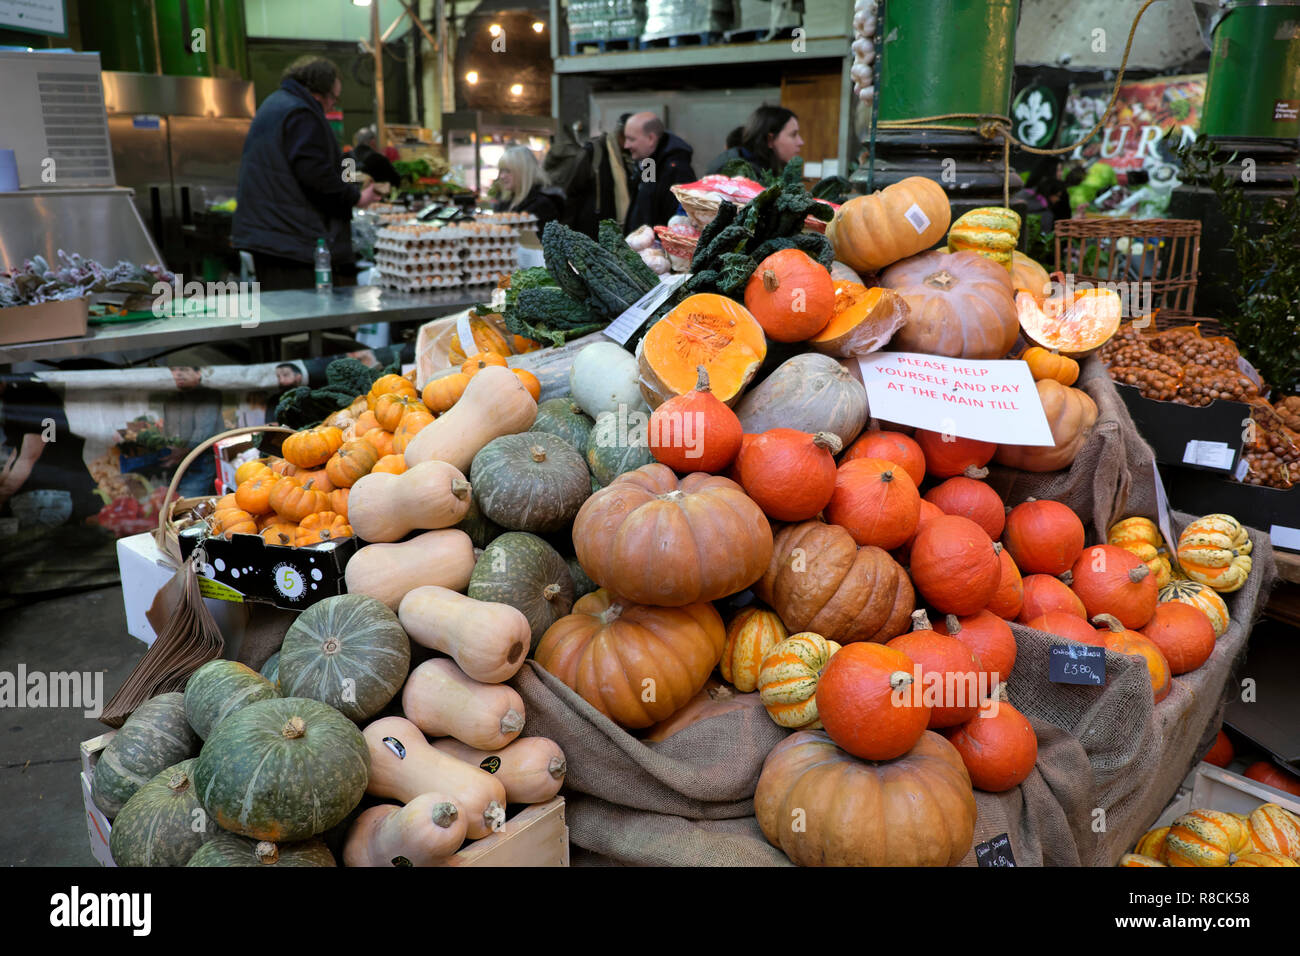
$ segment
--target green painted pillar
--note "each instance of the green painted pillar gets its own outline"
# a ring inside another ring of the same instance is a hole
[[[208,13],[208,0],[155,0],[163,73],[169,75],[212,76],[214,34]],[[203,31],[200,39],[196,33],[197,29]]]
[[[154,43],[153,16],[149,0],[123,0],[111,4],[98,0],[81,0],[78,9],[83,50],[99,52],[103,71],[158,73],[158,60]]]
[[[214,58],[214,74],[229,79],[250,79],[243,0],[211,0],[211,18],[215,36],[212,49]]]
[[[1199,132],[1212,137],[1290,139],[1300,138],[1300,0],[1231,0],[1216,25]]]

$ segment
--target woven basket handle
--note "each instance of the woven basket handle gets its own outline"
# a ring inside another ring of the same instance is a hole
[[[275,433],[294,434],[294,429],[277,425],[263,425],[238,428],[220,433],[204,441],[189,452],[176,468],[165,498],[163,507],[159,509],[159,525],[155,532],[155,536],[160,548],[164,547],[166,526],[172,511],[172,502],[180,482],[190,464],[217,442],[229,438],[258,433]]]

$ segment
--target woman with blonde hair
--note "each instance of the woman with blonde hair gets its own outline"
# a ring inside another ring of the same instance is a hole
[[[498,164],[498,175],[495,186],[502,196],[497,205],[497,211],[510,211],[531,214],[537,219],[539,231],[548,222],[559,218],[563,215],[564,191],[549,186],[547,178],[532,152],[524,146],[513,146],[505,150]]]

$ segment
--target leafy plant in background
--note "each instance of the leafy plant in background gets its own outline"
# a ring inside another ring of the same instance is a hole
[[[1289,196],[1263,207],[1251,202],[1246,191],[1225,169],[1227,163],[1215,163],[1216,147],[1207,137],[1176,150],[1182,163],[1182,181],[1207,186],[1214,194],[1229,230],[1228,246],[1236,260],[1237,276],[1211,279],[1227,289],[1239,309],[1223,314],[1219,320],[1243,354],[1280,395],[1300,392],[1300,254],[1300,180],[1293,177]]]
[[[1050,232],[1044,233],[1042,229],[1042,215],[1037,213],[1030,213],[1027,217],[1025,227],[1025,254],[1039,263],[1051,263],[1054,259],[1054,233]]]

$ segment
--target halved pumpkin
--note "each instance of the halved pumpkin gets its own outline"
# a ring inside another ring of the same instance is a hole
[[[1122,317],[1122,305],[1118,293],[1113,290],[1097,288],[1078,291],[1068,303],[1065,296],[1054,296],[1045,300],[1041,307],[1028,292],[1016,292],[1016,304],[1019,323],[1026,338],[1036,344],[1072,357],[1084,357],[1104,345],[1118,330]]]
[[[834,311],[827,327],[807,341],[817,351],[839,358],[858,357],[881,349],[906,322],[909,310],[907,304],[896,291],[880,287],[868,288],[858,282],[836,280],[835,285]]]
[[[757,372],[766,355],[767,343],[761,326],[742,304],[720,295],[703,293],[690,296],[652,326],[637,348],[641,393],[652,409],[671,398],[692,391],[698,380],[698,366],[705,366],[712,395],[732,406]]]

